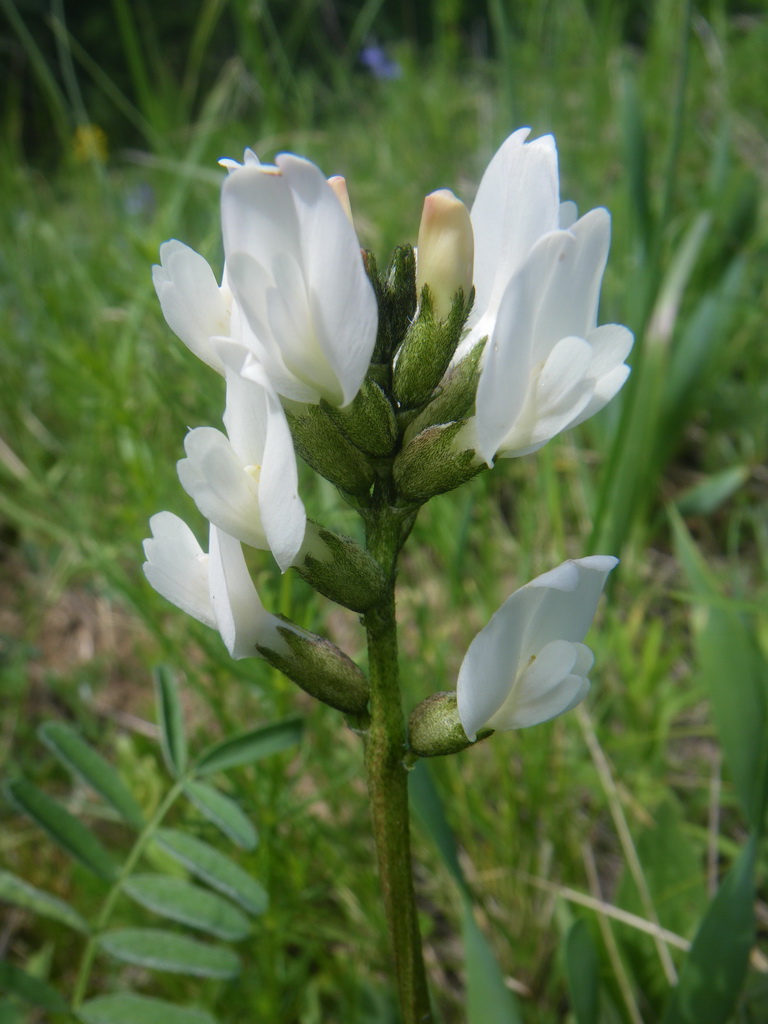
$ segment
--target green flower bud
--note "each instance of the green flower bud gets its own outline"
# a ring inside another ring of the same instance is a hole
[[[426,284],[421,293],[421,304],[419,314],[410,327],[398,354],[393,377],[393,391],[396,399],[404,409],[415,409],[427,402],[444,375],[459,342],[471,308],[472,298],[466,303],[464,292],[460,290],[454,297],[450,312],[446,319],[439,319],[434,315],[432,291]]]
[[[363,454],[336,425],[319,405],[302,405],[298,403],[285,403],[285,410],[296,450],[301,457],[317,472],[342,490],[358,497],[367,497],[374,480],[373,470]]]
[[[374,256],[370,253],[365,254],[369,274],[375,290],[379,309],[378,331],[372,364],[388,364],[401,343],[415,314],[417,303],[416,278],[416,257],[412,246],[406,245],[395,248],[385,279],[377,273]]]
[[[288,677],[307,693],[328,705],[348,714],[361,714],[366,708],[369,695],[369,684],[367,678],[348,656],[327,639],[288,624],[286,619],[286,625],[276,627],[287,649],[275,650],[257,644],[257,650],[270,664]]]
[[[322,403],[323,409],[336,425],[341,429],[357,448],[369,455],[382,457],[392,453],[396,445],[398,429],[394,411],[382,388],[371,380],[365,380],[354,400],[348,405],[342,408],[338,408]]]
[[[413,753],[421,757],[430,757],[457,753],[474,744],[467,737],[458,715],[456,691],[434,693],[414,708],[409,720],[409,745]],[[491,735],[492,730],[486,730],[478,735],[478,740]]]
[[[466,421],[460,420],[455,422],[428,427],[411,440],[395,460],[393,470],[400,498],[405,504],[423,503],[433,496],[451,490],[470,479],[486,467],[484,462],[466,442]]]
[[[377,561],[364,549],[352,539],[335,533],[320,526],[312,521],[308,521],[303,545],[294,566],[303,579],[317,591],[337,603],[358,612],[364,612],[381,600],[386,585],[383,571]]]
[[[480,374],[480,361],[486,342],[484,338],[457,364],[449,369],[441,381],[435,397],[409,424],[404,435],[404,443],[408,444],[416,435],[429,426],[448,423],[473,414],[477,387]]]

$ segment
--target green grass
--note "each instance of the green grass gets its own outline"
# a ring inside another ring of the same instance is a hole
[[[164,603],[142,580],[140,545],[151,513],[166,507],[203,526],[174,475],[186,427],[219,422],[223,387],[170,335],[157,306],[149,274],[162,240],[177,236],[220,265],[217,158],[252,145],[263,159],[285,149],[311,157],[327,172],[346,174],[360,237],[383,262],[394,243],[415,240],[423,194],[446,185],[469,201],[486,161],[508,132],[522,123],[557,134],[564,197],[612,210],[614,242],[603,292],[601,320],[627,323],[637,334],[632,378],[618,401],[597,419],[528,458],[506,462],[423,510],[403,558],[399,598],[406,705],[453,685],[466,645],[510,590],[565,558],[600,550],[624,559],[589,640],[598,656],[587,710],[533,730],[496,736],[478,748],[431,766],[476,897],[479,920],[505,973],[520,989],[526,1023],[566,1021],[565,935],[575,919],[585,919],[599,954],[603,1021],[660,1021],[669,986],[656,945],[634,927],[610,921],[562,892],[565,886],[693,938],[714,874],[722,878],[746,837],[746,820],[709,706],[734,680],[710,680],[701,661],[701,615],[714,606],[739,612],[767,651],[768,354],[763,340],[766,303],[765,144],[768,106],[757,68],[768,37],[766,10],[735,16],[718,5],[690,17],[679,0],[653,4],[643,46],[625,42],[607,4],[590,14],[574,1],[560,5],[528,4],[513,25],[504,4],[489,4],[492,54],[470,58],[448,14],[426,48],[402,33],[393,49],[402,77],[375,82],[356,67],[353,51],[308,54],[302,21],[264,5],[277,18],[257,32],[244,4],[203,5],[178,68],[165,65],[161,47],[138,48],[128,5],[116,5],[130,77],[121,81],[71,39],[71,66],[62,77],[22,38],[39,83],[46,80],[51,138],[43,171],[20,143],[21,102],[11,90],[0,129],[0,324],[3,395],[0,405],[0,593],[0,761],[87,813],[95,804],[50,761],[33,730],[45,718],[69,718],[123,773],[144,804],[157,799],[160,774],[156,743],[135,725],[152,718],[151,674],[158,662],[173,665],[184,681],[191,733],[198,743],[299,710],[308,718],[302,750],[232,774],[232,791],[260,828],[262,842],[247,862],[271,893],[272,906],[247,944],[249,969],[236,983],[132,980],[143,991],[206,1006],[224,1021],[395,1021],[358,742],[331,710],[312,703],[263,663],[230,662],[217,638]],[[445,1024],[464,1020],[459,893],[427,837],[417,830],[417,881],[430,976]],[[0,865],[93,911],[100,892],[3,803]],[[314,599],[306,586],[257,557],[253,563],[264,604],[334,638],[355,658],[364,654],[356,617]],[[62,927],[21,915],[13,918],[3,954],[67,992],[76,968]],[[714,590],[704,593],[681,569],[664,506],[684,500],[686,523],[712,573]],[[301,495],[320,519],[341,530],[355,530],[353,514],[307,472]],[[71,144],[76,123],[103,122],[110,152],[107,162],[77,163]],[[242,27],[231,62],[209,74],[218,14]],[[644,873],[654,911],[631,878],[631,852],[611,811],[611,779]],[[736,1022],[763,1020],[765,974],[754,970]],[[99,961],[96,987],[115,987],[115,969]],[[112,821],[95,820],[99,834],[123,842]],[[758,896],[765,901],[765,848],[758,860]],[[351,29],[365,35],[363,13]]]

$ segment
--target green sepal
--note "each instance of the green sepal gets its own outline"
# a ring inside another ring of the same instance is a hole
[[[350,404],[342,408],[336,408],[322,401],[321,406],[326,414],[343,432],[360,451],[373,456],[387,456],[393,452],[397,441],[398,429],[394,411],[388,399],[379,384],[367,379],[363,383],[358,393]]]
[[[374,481],[373,469],[361,452],[338,427],[320,406],[291,403],[285,410],[297,452],[314,470],[345,492],[360,497],[367,497]]]
[[[288,650],[287,654],[284,648],[278,651],[259,645],[257,650],[271,665],[282,672],[308,694],[345,713],[360,714],[365,710],[369,697],[369,684],[367,678],[347,655],[327,639],[305,631],[299,631],[287,625],[276,627]]]
[[[327,559],[316,552],[308,552],[302,561],[294,566],[303,579],[317,591],[336,603],[355,611],[364,612],[381,600],[386,586],[383,570],[373,557],[353,539],[318,526],[318,535],[328,553]]]
[[[410,325],[398,354],[393,377],[393,394],[403,409],[415,409],[427,402],[444,375],[456,350],[472,305],[474,292],[466,302],[461,289],[454,298],[450,313],[444,321],[435,316],[429,289],[426,285],[422,290],[419,315]]]
[[[451,490],[470,479],[487,467],[472,448],[463,449],[455,443],[466,423],[463,419],[456,422],[428,427],[420,433],[403,449],[394,462],[393,471],[400,500],[405,504],[422,504],[434,496]]]
[[[480,375],[482,355],[487,339],[483,339],[470,350],[471,351],[444,375],[432,401],[410,421],[404,434],[404,444],[408,444],[416,435],[429,426],[449,423],[466,417],[474,413],[477,388]]]
[[[378,332],[372,360],[373,364],[388,364],[402,343],[415,313],[417,304],[415,251],[411,245],[395,247],[385,278],[377,273],[375,258],[370,253],[366,253],[367,264],[378,302],[379,311]]]
[[[427,698],[414,708],[409,719],[409,745],[412,753],[422,757],[432,757],[457,753],[492,734],[492,730],[481,731],[476,741],[469,741],[459,718],[457,707],[457,697],[454,691],[436,693]]]

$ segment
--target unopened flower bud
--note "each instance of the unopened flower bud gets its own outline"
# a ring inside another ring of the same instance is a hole
[[[474,741],[469,740],[459,718],[456,693],[452,691],[433,694],[416,706],[409,717],[409,745],[413,753],[421,757],[432,757],[460,752],[470,746]],[[490,735],[491,730],[486,730],[477,738],[481,739]]]
[[[257,645],[258,652],[274,667],[280,670],[307,693],[332,707],[349,714],[360,714],[366,709],[369,693],[368,680],[347,655],[327,639],[299,628],[286,621],[282,626],[278,620],[279,643],[267,642]]]
[[[430,426],[420,433],[408,443],[395,459],[393,471],[401,502],[408,504],[422,504],[434,496],[451,490],[472,478],[486,466],[464,439],[467,435],[467,423],[463,419],[452,423]]]
[[[441,189],[430,194],[425,198],[419,232],[417,254],[417,292],[420,296],[425,285],[429,286],[436,318],[441,321],[449,316],[457,292],[462,291],[466,301],[472,288],[474,255],[473,231],[469,212],[463,203],[448,189]]]
[[[295,568],[305,581],[316,590],[337,603],[358,612],[364,612],[381,600],[385,590],[385,577],[380,565],[369,553],[352,539],[326,529],[309,520],[302,547],[294,564]]]

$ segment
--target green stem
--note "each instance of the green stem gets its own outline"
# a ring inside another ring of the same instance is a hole
[[[128,856],[122,865],[115,881],[108,893],[84,950],[79,969],[72,1000],[72,1006],[75,1011],[79,1008],[85,996],[94,959],[96,955],[98,939],[101,933],[107,925],[121,892],[124,881],[130,874],[165,816],[183,789],[184,784],[189,780],[186,775],[176,781],[161,802],[152,818],[138,836]]]
[[[367,518],[369,550],[383,567],[387,580],[386,595],[364,618],[368,641],[370,687],[370,727],[367,734],[365,760],[380,878],[397,981],[403,1024],[428,1024],[432,1019],[416,909],[411,860],[407,776],[404,758],[406,751],[406,730],[402,711],[398,672],[397,631],[395,608],[395,580],[397,557],[408,529],[401,515],[381,500]]]

